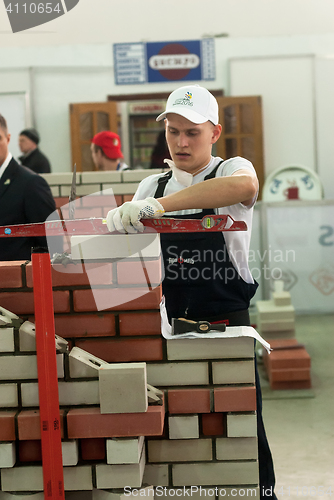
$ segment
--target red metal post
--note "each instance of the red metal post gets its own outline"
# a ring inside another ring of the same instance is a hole
[[[41,429],[44,496],[44,500],[65,500],[64,489],[60,419],[55,337],[54,316],[50,254],[37,252],[32,254],[33,282],[35,310],[35,319],[39,398]]]

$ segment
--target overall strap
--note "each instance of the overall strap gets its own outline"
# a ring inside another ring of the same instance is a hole
[[[168,171],[168,172],[158,179],[158,185],[156,191],[154,195],[154,198],[159,198],[163,197],[164,192],[167,184],[170,179],[172,176],[172,170]]]

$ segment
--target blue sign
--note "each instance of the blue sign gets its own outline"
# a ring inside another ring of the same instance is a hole
[[[116,84],[131,84],[176,81],[188,81],[211,80],[215,80],[215,52],[214,39],[205,39],[197,41],[163,42],[145,43],[121,44],[114,44],[115,78]]]

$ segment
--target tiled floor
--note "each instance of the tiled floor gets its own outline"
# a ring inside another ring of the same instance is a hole
[[[298,316],[296,322],[296,336],[299,342],[303,343],[311,357],[312,386],[314,394],[314,398],[265,400],[263,406],[263,413],[267,434],[274,460],[276,476],[276,493],[279,499],[300,498],[306,500],[312,500],[319,498],[326,500],[330,500],[330,492],[334,498],[334,315],[324,316]]]

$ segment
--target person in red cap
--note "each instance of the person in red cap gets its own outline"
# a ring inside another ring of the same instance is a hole
[[[121,171],[130,168],[122,161],[124,157],[121,150],[121,143],[119,135],[110,131],[102,131],[94,136],[92,140],[91,149],[92,157],[96,170],[102,171],[111,170],[116,170]]]

